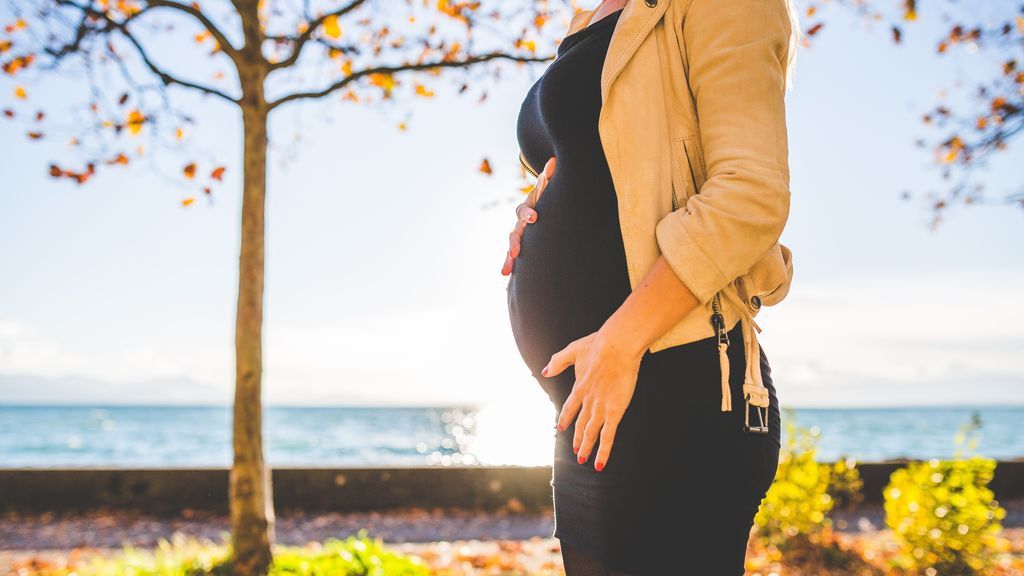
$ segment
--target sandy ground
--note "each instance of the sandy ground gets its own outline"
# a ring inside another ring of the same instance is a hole
[[[330,538],[343,538],[365,528],[370,535],[381,539],[392,548],[424,557],[434,566],[456,566],[459,574],[491,573],[488,564],[503,563],[505,568],[531,574],[558,574],[561,567],[558,542],[552,538],[553,520],[550,512],[522,513],[445,510],[404,509],[384,512],[340,513],[282,513],[277,517],[276,534],[279,544],[301,545]],[[26,516],[11,514],[0,517],[0,574],[9,574],[14,566],[33,558],[60,564],[77,554],[115,554],[126,544],[147,549],[177,533],[219,542],[230,526],[227,516],[203,514],[187,514],[177,517],[165,518],[127,513],[129,512],[98,512],[66,516],[47,514]],[[853,537],[872,537],[885,529],[881,506],[864,506],[854,510],[832,514],[837,531]],[[1024,500],[1002,504],[1007,510],[1005,536],[1024,543]]]

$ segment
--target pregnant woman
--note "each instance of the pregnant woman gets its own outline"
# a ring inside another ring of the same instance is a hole
[[[536,186],[520,207],[502,274],[509,274],[508,303],[514,337],[524,360],[558,411],[552,480],[555,522],[567,575],[669,575],[734,576],[743,574],[746,543],[759,505],[775,476],[780,446],[780,414],[767,360],[755,337],[754,313],[786,296],[792,274],[789,250],[777,243],[790,209],[784,98],[798,28],[787,0],[604,0],[596,9],[576,14],[554,60],[528,92],[519,112],[517,132],[524,167],[538,178]]]

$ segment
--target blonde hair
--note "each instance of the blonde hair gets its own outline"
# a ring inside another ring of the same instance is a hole
[[[797,8],[794,0],[785,0],[786,6],[791,25],[791,29],[785,74],[785,87],[786,91],[791,91],[792,89],[797,51],[802,39],[803,35],[798,16]]]

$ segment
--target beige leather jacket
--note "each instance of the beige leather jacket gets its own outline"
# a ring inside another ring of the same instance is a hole
[[[710,320],[717,307],[724,317],[726,331],[742,320],[748,361],[743,391],[752,405],[768,406],[768,394],[761,380],[754,316],[762,305],[772,305],[786,297],[792,276],[791,252],[777,242],[788,217],[790,201],[787,131],[784,101],[788,59],[795,45],[787,0],[629,0],[616,24],[602,71],[599,131],[618,199],[619,216],[631,287],[635,287],[662,253],[672,270],[703,304],[652,344],[650,352],[718,335]],[[731,410],[724,342],[721,338],[723,411]],[[589,24],[593,9],[575,14],[567,35]],[[520,160],[533,175],[537,174],[520,152]]]

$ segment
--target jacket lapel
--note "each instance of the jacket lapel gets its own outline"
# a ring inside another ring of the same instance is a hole
[[[606,101],[611,85],[636,51],[645,37],[654,27],[665,12],[671,0],[629,0],[623,9],[611,38],[602,73],[601,89],[602,101]]]

